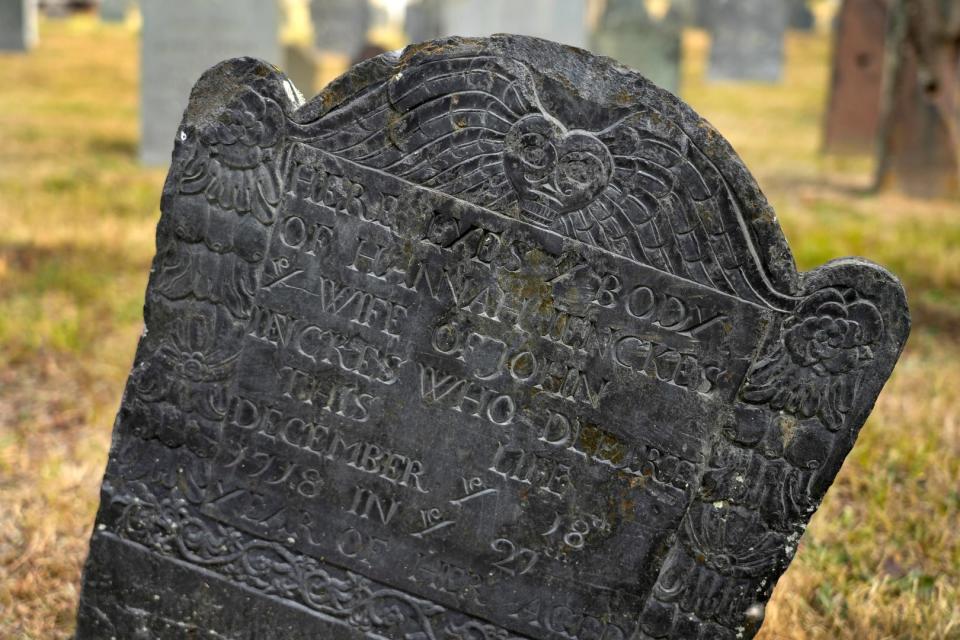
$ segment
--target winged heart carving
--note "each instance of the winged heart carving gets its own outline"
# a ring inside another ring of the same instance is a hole
[[[586,130],[573,118],[562,119],[542,102],[533,71],[525,62],[497,56],[431,57],[428,51],[422,60],[412,57],[400,72],[371,85],[321,115],[307,110],[289,129],[292,138],[350,160],[608,250],[653,267],[754,302],[789,307],[796,303],[777,286],[763,261],[745,259],[740,256],[757,256],[753,234],[719,170],[674,120],[664,117],[652,105],[636,104],[596,130]]]

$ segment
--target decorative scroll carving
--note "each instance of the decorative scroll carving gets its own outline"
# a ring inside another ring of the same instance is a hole
[[[126,484],[126,492],[114,495],[111,502],[122,507],[115,532],[120,536],[164,555],[176,557],[198,566],[214,571],[235,582],[268,594],[296,602],[345,622],[361,632],[377,634],[397,633],[405,637],[430,640],[523,640],[505,630],[490,624],[472,620],[436,604],[376,583],[355,573],[337,570],[312,558],[292,552],[282,545],[254,538],[234,528],[212,522],[196,513],[195,508],[175,490],[168,496],[159,499],[144,483],[135,482]]]

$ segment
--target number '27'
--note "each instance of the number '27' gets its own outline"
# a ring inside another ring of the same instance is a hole
[[[539,553],[527,548],[518,548],[514,543],[507,539],[503,538],[499,538],[491,543],[491,549],[506,556],[492,563],[497,568],[511,576],[523,575],[529,572],[534,566],[539,558]]]

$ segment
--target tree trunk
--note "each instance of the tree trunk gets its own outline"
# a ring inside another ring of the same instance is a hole
[[[891,9],[891,23],[888,47],[886,85],[878,152],[877,187],[894,188],[919,197],[960,197],[960,105],[957,100],[960,87],[960,5],[954,0],[894,0]]]
[[[844,0],[836,21],[831,85],[825,125],[824,150],[831,153],[871,154],[875,152],[883,97],[884,56],[888,14],[886,0]]]

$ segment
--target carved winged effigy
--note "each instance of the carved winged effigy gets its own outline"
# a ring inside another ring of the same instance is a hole
[[[392,640],[559,640],[728,639],[753,637],[762,623],[763,609],[894,366],[910,328],[902,285],[887,271],[862,259],[839,259],[808,273],[798,273],[773,211],[728,142],[684,103],[609,59],[530,37],[434,41],[362,63],[306,104],[280,72],[252,58],[225,61],[199,79],[184,115],[164,192],[142,337],[117,421],[82,590],[77,638],[384,638]]]

